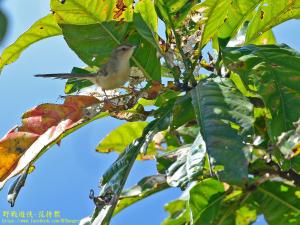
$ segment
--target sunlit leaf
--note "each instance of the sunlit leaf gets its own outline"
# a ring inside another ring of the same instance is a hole
[[[244,83],[243,82],[240,76],[237,74],[233,72],[230,74],[230,78],[237,88],[244,96],[249,97],[256,97],[256,94],[248,90]]]
[[[223,1],[215,0],[207,0],[195,7],[197,10],[203,13],[203,19],[199,21],[203,27],[202,36],[200,46],[202,47],[210,41],[218,31],[218,30],[224,23],[227,16],[228,10],[230,7],[231,1],[229,0],[221,0]]]
[[[206,213],[203,213],[202,218],[205,219],[209,218],[212,220],[205,220],[205,224],[204,222],[203,225],[208,225],[212,223],[215,224],[230,225],[234,224],[245,225],[249,225],[256,221],[257,216],[260,214],[257,204],[254,199],[250,195],[248,192],[244,193],[240,190],[236,189],[238,190],[230,191],[228,189],[224,195],[220,205],[220,199],[217,199],[217,201],[212,203],[212,205],[208,205],[208,209],[205,209]],[[214,207],[215,210],[210,210],[210,206]],[[228,187],[225,183],[223,187]]]
[[[1,69],[6,65],[12,63],[18,59],[23,50],[24,50],[30,45],[43,39],[61,34],[61,30],[59,26],[57,24],[52,14],[49,15],[44,17],[39,20],[35,23],[25,32],[11,45],[4,50],[1,56],[0,63],[0,69]]]
[[[232,1],[228,11],[228,15],[227,16],[224,24],[223,24],[218,32],[218,36],[221,38],[234,37],[242,26],[246,19],[250,19],[252,18],[248,18],[259,4],[259,3],[263,1],[264,0],[240,0],[236,1]]]
[[[143,132],[143,130],[148,124],[148,122],[128,122],[118,127],[110,133],[102,140],[100,142],[97,147],[97,151],[103,153],[108,153],[112,151],[119,153],[123,152],[124,149],[132,142],[137,138],[141,136]],[[155,147],[153,143],[152,143],[148,146],[147,155],[148,156],[142,156],[140,157],[141,159],[146,158],[146,159],[152,156],[152,158],[154,153],[155,155]]]
[[[256,220],[258,212],[259,213],[257,205],[254,199],[249,195],[251,194],[244,193],[240,190],[232,190],[230,191],[226,190],[228,186],[214,179],[209,178],[201,181],[197,184],[191,188],[189,198],[189,207],[191,211],[191,216],[192,224],[196,224],[209,225],[213,224],[224,225],[230,225],[234,224],[245,225],[249,225]]]
[[[111,0],[107,1],[99,0],[68,0],[64,1],[56,0],[51,0],[51,9],[54,13],[56,19],[58,23],[82,25],[99,23],[100,22],[111,20],[123,20],[128,21],[132,19],[133,7],[132,9],[133,0]]]
[[[191,209],[192,219],[192,224],[200,224],[207,225],[211,223],[216,217],[221,206],[222,201],[225,197],[224,190],[224,185],[220,182],[216,180],[212,179],[207,179],[200,182],[191,189],[190,192],[189,204]]]
[[[236,211],[236,218],[235,220],[236,224],[242,225],[246,225],[251,224],[256,221],[257,217],[257,212],[256,208],[252,207],[250,207],[246,205],[247,206],[243,206],[237,210]]]
[[[231,39],[227,45],[227,47],[240,47],[245,45],[246,33],[250,22],[246,21],[233,39]],[[251,42],[251,44],[260,45],[274,44],[276,43],[276,39],[272,30],[269,30],[263,34],[256,39]]]
[[[153,0],[141,0],[143,1],[138,1],[138,2],[135,7],[135,12],[138,12],[146,23],[151,29],[153,31],[157,33],[158,29],[158,18],[155,9]]]
[[[273,31],[271,30],[269,30],[267,31],[261,35],[256,39],[249,43],[252,44],[259,45],[276,44],[276,38]]]
[[[253,194],[255,199],[259,205],[259,207],[263,214],[268,224],[273,225],[294,225],[299,224],[300,218],[300,189],[283,183],[277,182],[268,182],[259,186],[257,190]]]
[[[250,23],[247,33],[246,39],[246,43],[250,43],[264,33],[269,30],[273,27],[287,20],[292,19],[300,19],[300,1],[296,0],[281,1],[271,0],[264,0],[260,5],[260,6],[256,11],[254,17]]]
[[[268,133],[273,142],[281,133],[293,129],[293,124],[292,123],[298,120],[300,116],[300,72],[300,54],[286,45],[278,45],[258,46],[250,45],[240,48],[227,48],[223,49],[224,61],[227,67],[240,75],[243,81],[246,86],[259,94],[262,98],[266,107],[270,110],[272,118],[267,121],[268,127]]]

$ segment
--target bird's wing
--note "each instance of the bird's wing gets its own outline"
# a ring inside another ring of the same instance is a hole
[[[108,64],[103,64],[101,67],[101,68],[97,73],[98,76],[107,76],[108,74]]]

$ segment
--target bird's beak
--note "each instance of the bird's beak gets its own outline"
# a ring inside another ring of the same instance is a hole
[[[132,48],[134,50],[138,47],[134,45],[130,48]]]

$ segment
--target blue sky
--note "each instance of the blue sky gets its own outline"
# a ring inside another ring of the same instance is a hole
[[[93,205],[88,198],[89,191],[92,187],[97,190],[97,184],[101,175],[118,156],[114,154],[106,155],[96,153],[94,149],[102,138],[122,122],[111,118],[106,118],[95,122],[84,127],[63,140],[60,147],[54,146],[35,163],[36,169],[28,178],[25,186],[22,190],[15,206],[12,210],[6,202],[6,196],[9,184],[0,192],[0,222],[2,218],[2,212],[6,210],[25,211],[31,211],[37,215],[41,210],[60,211],[61,218],[80,219],[92,213]],[[17,62],[5,68],[0,77],[0,136],[4,135],[13,126],[20,123],[20,117],[27,110],[39,104],[48,102],[55,103],[60,103],[58,96],[63,95],[64,81],[34,78],[32,74],[44,73],[69,72],[74,65],[79,67],[84,65],[78,58],[67,46],[62,37],[55,37],[35,44],[25,51]],[[3,48],[12,42],[33,23],[40,18],[49,13],[49,1],[33,0],[3,0],[0,5],[9,17],[9,31],[4,43],[0,46],[1,52]],[[173,189],[158,194],[125,210],[114,218],[111,224],[116,225],[126,224],[133,225],[158,225],[167,215],[162,208],[165,203],[178,197],[181,192],[177,189]],[[299,21],[291,21],[276,28],[275,32],[278,42],[283,42],[300,51],[299,37],[300,37]],[[133,185],[144,176],[155,174],[155,163],[151,161],[136,163],[126,185],[127,187]],[[262,219],[256,223],[261,225],[265,224]]]

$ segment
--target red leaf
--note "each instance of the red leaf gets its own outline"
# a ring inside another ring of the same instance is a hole
[[[72,129],[74,129],[84,122],[86,122],[90,119],[84,117],[84,109],[92,105],[99,103],[99,100],[91,96],[67,96],[63,104],[42,104],[26,112],[22,117],[22,125],[12,130],[0,140],[0,190],[8,179],[18,174],[41,153],[48,147],[57,142]]]

